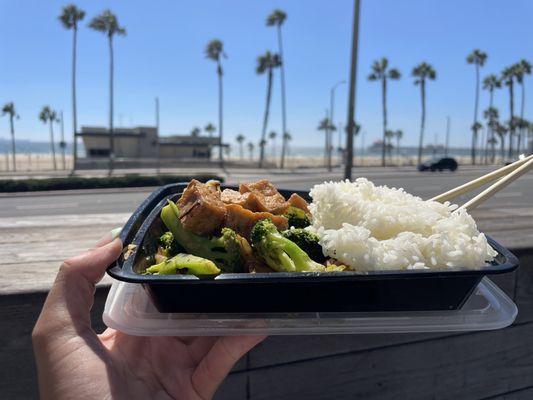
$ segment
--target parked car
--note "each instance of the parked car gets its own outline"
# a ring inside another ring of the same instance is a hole
[[[453,171],[457,170],[458,166],[457,162],[454,158],[448,157],[437,159],[431,159],[424,162],[419,165],[418,168],[419,171],[439,171],[448,170]]]

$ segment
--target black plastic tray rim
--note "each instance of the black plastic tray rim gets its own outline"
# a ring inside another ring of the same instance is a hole
[[[506,273],[512,271],[518,267],[518,260],[515,255],[487,235],[488,243],[497,251],[504,261],[497,264],[492,264],[476,269],[453,268],[436,271],[427,269],[421,270],[380,270],[365,272],[346,271],[338,272],[304,272],[247,273],[223,273],[212,279],[203,279],[190,275],[142,275],[133,271],[134,255],[125,260],[122,256],[107,269],[108,274],[118,280],[132,283],[151,284],[199,284],[203,285],[241,283],[257,283],[277,281],[302,281],[325,282],[365,280],[387,280],[423,278],[444,278],[464,276],[480,276]],[[131,243],[141,243],[144,232],[159,214],[167,199],[177,194],[187,186],[187,181],[163,186],[155,190],[137,209],[127,221],[120,234],[120,238],[125,246]],[[279,190],[285,196],[295,191],[301,195],[306,194],[300,191],[286,190]],[[222,185],[223,188],[237,189],[235,186]]]

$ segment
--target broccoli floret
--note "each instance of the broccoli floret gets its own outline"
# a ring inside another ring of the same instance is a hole
[[[167,230],[159,239],[159,246],[158,253],[167,257],[174,255],[180,252],[180,247],[174,239],[173,233]]]
[[[273,270],[280,272],[288,272],[295,271],[299,272],[308,271],[324,271],[325,267],[311,259],[308,254],[299,247],[295,243],[281,235],[271,220],[266,219],[258,222],[254,225],[251,235],[251,240],[258,253]]]
[[[322,251],[322,247],[319,243],[319,238],[316,234],[311,232],[304,229],[299,228],[297,229],[290,229],[282,232],[283,237],[290,240],[295,243],[304,251],[308,254],[311,259],[317,262],[322,263],[326,262],[326,257],[324,256]]]
[[[158,264],[153,265],[146,270],[147,274],[167,275],[181,273],[191,274],[200,277],[216,276],[220,273],[220,269],[211,261],[207,259],[188,254],[179,253],[179,254]]]
[[[243,272],[243,264],[240,253],[240,242],[235,232],[228,228],[223,228],[221,237],[208,238],[197,235],[186,229],[181,223],[179,217],[179,210],[176,204],[169,200],[167,206],[163,207],[161,214],[161,218],[165,225],[172,233],[175,240],[186,252],[212,261],[224,272]]]
[[[284,215],[288,220],[288,226],[296,228],[305,228],[311,224],[310,220],[305,211],[299,208],[292,206],[290,206],[287,211]]]

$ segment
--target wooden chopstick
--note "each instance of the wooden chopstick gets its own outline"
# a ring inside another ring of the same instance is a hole
[[[521,160],[515,161],[514,163],[498,169],[455,188],[429,199],[432,201],[445,202],[476,189],[477,188],[502,177],[517,169],[529,161],[533,159],[533,154]]]
[[[511,173],[504,177],[464,204],[458,208],[470,211],[491,197],[496,193],[521,176],[533,168],[533,159],[530,155],[527,162],[526,162],[516,169]]]

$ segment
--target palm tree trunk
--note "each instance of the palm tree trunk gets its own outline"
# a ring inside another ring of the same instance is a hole
[[[524,82],[522,79],[521,86],[521,98],[520,119],[520,124],[518,136],[517,151],[519,153],[520,153],[522,144],[523,131],[524,129],[522,125],[522,123],[524,115],[525,101],[525,87]]]
[[[396,136],[397,142],[397,147],[396,151],[397,155],[397,159],[398,167],[400,164],[400,136],[398,135]]]
[[[16,151],[15,140],[14,123],[13,118],[14,120],[14,115],[12,114],[10,114],[10,129],[12,141],[12,146],[13,166],[13,170],[16,171]]]
[[[259,168],[262,168],[264,163],[264,155],[265,149],[264,149],[266,142],[266,132],[268,124],[269,113],[271,97],[272,88],[273,76],[272,68],[269,68],[268,73],[267,88],[265,110],[263,124],[260,143],[260,149]]]
[[[326,141],[327,145],[326,149],[327,153],[327,167],[329,172],[333,171],[332,170],[331,150],[332,134],[332,130],[329,126],[326,132]],[[331,120],[330,122],[330,127],[331,125]]]
[[[326,128],[325,131],[325,140],[324,159],[324,167],[328,168],[328,157],[329,139],[329,128]]]
[[[501,134],[500,139],[501,153],[502,163],[504,162],[505,158],[505,145],[504,136],[502,135]]]
[[[420,83],[421,91],[421,108],[422,106],[421,120],[420,133],[418,151],[418,164],[420,164],[422,159],[423,143],[424,136],[425,120],[425,81],[423,78]]]
[[[238,145],[240,145],[240,159],[242,160],[244,157],[244,153],[243,144],[242,142]]]
[[[514,91],[513,82],[511,82],[509,86],[510,100],[510,120],[509,139],[508,152],[508,156],[511,160],[513,153],[513,149],[514,125],[515,125],[514,120]]]
[[[224,169],[223,151],[222,147],[223,143],[223,82],[222,77],[223,73],[222,71],[222,67],[219,60],[216,62],[218,63],[217,67],[219,96],[219,151],[220,167]]]
[[[282,118],[282,148],[281,153],[280,168],[284,169],[286,150],[287,144],[286,135],[287,131],[286,124],[286,107],[285,84],[285,74],[284,67],[285,63],[284,59],[282,38],[281,25],[278,25],[277,28],[279,53],[281,61],[280,70],[281,94]]]
[[[491,162],[494,163],[495,161],[496,152],[495,145],[495,139],[494,141],[495,136],[491,121],[489,120],[489,124],[487,125],[490,133],[488,137],[490,138],[491,142]],[[489,108],[492,109],[493,107],[493,95],[494,89],[491,89],[490,91],[489,104]]]
[[[72,101],[73,123],[73,171],[75,171],[77,167],[77,138],[76,134],[77,130],[77,113],[76,90],[76,60],[77,56],[76,52],[77,48],[77,25],[75,25],[73,30],[72,67]]]
[[[113,108],[114,102],[113,83],[114,64],[113,55],[112,36],[109,36],[109,48],[110,64],[109,87],[110,90],[109,95],[109,143],[110,147],[109,156],[109,175],[111,175],[113,170],[114,152],[114,131],[113,120],[114,112]]]
[[[382,100],[383,122],[383,132],[382,155],[382,166],[383,168],[386,164],[386,159],[387,141],[387,137],[386,133],[387,129],[387,119],[386,96],[386,79],[385,75],[382,79]]]
[[[60,112],[61,124],[61,140],[60,144],[61,148],[62,164],[62,169],[65,170],[66,168],[65,152],[66,148],[66,144],[64,138],[64,124],[63,111]]]
[[[472,130],[472,142],[471,155],[472,165],[475,165],[476,161],[476,154],[477,132],[477,118],[478,114],[479,92],[479,64],[476,64],[476,79],[475,96],[474,119]]]
[[[53,164],[53,169],[56,170],[57,170],[56,160],[55,149],[54,137],[53,126],[53,119],[50,118],[49,121],[49,127],[50,139],[52,156]]]

